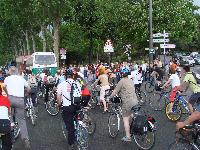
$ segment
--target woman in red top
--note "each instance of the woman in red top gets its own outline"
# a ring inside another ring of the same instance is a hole
[[[0,134],[4,134],[1,136],[2,144],[2,149],[5,150],[11,150],[12,148],[11,129],[11,126],[9,118],[10,108],[10,102],[7,97],[3,96],[2,93],[2,89],[0,85]]]

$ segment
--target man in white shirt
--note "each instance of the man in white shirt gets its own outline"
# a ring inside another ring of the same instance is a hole
[[[71,94],[72,84],[75,83],[74,79],[75,75],[71,69],[67,69],[66,74],[66,76],[67,80],[60,83],[57,87],[57,102],[60,107],[62,102],[62,117],[65,124],[66,128],[68,132],[68,143],[71,149],[75,148],[74,147],[74,144],[76,140],[75,137],[75,136],[74,117],[75,113],[78,109],[78,107],[74,105],[72,105],[71,96]],[[79,89],[81,90],[80,86]]]
[[[10,75],[11,76],[6,77],[4,81],[5,88],[4,86],[5,92],[6,92],[11,103],[11,106],[15,108],[16,110],[15,116],[20,128],[21,139],[22,139],[25,145],[25,149],[30,149],[29,135],[28,134],[26,122],[24,112],[25,105],[24,104],[24,94],[25,96],[24,90],[25,86],[29,92],[30,89],[27,82],[26,81],[22,76],[18,75],[18,71],[16,67],[12,66],[9,71]]]

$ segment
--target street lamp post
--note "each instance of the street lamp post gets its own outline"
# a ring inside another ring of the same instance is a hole
[[[153,49],[153,30],[152,15],[152,0],[149,0],[149,29],[150,33],[149,40],[149,49]],[[153,61],[153,55],[151,52],[149,55],[149,60],[150,62]]]

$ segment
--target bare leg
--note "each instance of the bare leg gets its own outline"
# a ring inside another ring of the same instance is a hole
[[[124,129],[125,129],[126,137],[130,138],[131,137],[130,130],[130,126],[129,122],[130,116],[126,117],[123,117]]]

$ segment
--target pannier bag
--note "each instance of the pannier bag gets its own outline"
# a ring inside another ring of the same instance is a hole
[[[148,122],[146,116],[140,115],[138,115],[134,120],[131,126],[131,133],[140,134],[141,134],[145,133],[148,129]]]

